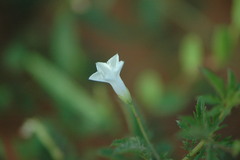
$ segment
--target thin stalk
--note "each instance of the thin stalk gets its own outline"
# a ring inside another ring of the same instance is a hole
[[[130,109],[125,106],[127,105],[122,104],[122,107],[121,107],[126,120],[127,125],[128,129],[130,132],[130,133],[134,135],[135,133],[134,120],[133,119],[134,117],[130,114],[132,114]]]
[[[129,104],[128,102],[128,105],[131,109],[136,119],[141,132],[145,140],[149,146],[152,151],[153,154],[156,159],[156,160],[160,160],[160,158],[157,152],[151,143],[146,132],[139,116],[137,110],[136,112],[135,105],[134,106],[133,102],[130,102]]]
[[[196,147],[187,154],[182,160],[190,160],[197,155],[202,148],[206,143],[206,141],[205,140],[201,140]]]

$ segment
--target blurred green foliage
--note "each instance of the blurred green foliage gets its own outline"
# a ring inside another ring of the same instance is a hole
[[[155,0],[151,1],[145,0],[139,0],[137,7],[139,13],[138,15],[142,25],[150,30],[152,30],[156,32],[156,29],[160,29],[158,28],[162,26],[161,22],[163,19],[163,15],[162,15],[164,11],[164,3],[160,1]]]
[[[214,58],[217,64],[217,65],[222,66],[224,64],[226,64],[231,56],[233,47],[232,46],[232,38],[230,34],[229,28],[228,28],[225,26],[219,26],[219,27],[215,29],[215,32],[213,36],[213,50]]]
[[[197,35],[191,34],[189,35],[187,35],[182,41],[182,43],[180,51],[180,59],[183,71],[184,72],[189,75],[191,76],[195,76],[198,72],[199,71],[199,67],[202,66],[203,56],[203,48],[201,40]]]
[[[232,11],[231,15],[232,17],[231,16],[232,20],[232,24],[238,31],[239,34],[240,26],[240,19],[239,21],[240,13],[240,1],[238,0],[233,0],[232,8],[231,12]]]
[[[161,79],[157,73],[153,71],[145,71],[141,73],[141,74],[138,78],[136,84],[135,90],[139,97],[143,102],[151,107],[158,105],[162,98],[162,97],[164,90],[163,85],[161,81]]]
[[[152,114],[157,115],[168,116],[172,114],[174,114],[179,111],[183,108],[186,101],[184,96],[175,88],[175,89],[164,87],[164,85],[158,74],[155,71],[147,70],[143,72],[142,72],[140,76],[138,78],[136,82],[135,90],[137,95],[142,102],[143,102],[146,107]]]
[[[37,55],[32,55],[27,58],[24,64],[25,64],[26,68],[36,79],[49,93],[54,98],[56,98],[57,103],[62,102],[60,103],[68,108],[73,107],[74,111],[79,112],[80,115],[84,117],[81,119],[85,121],[85,127],[81,126],[82,130],[89,132],[87,129],[93,129],[99,124],[103,123],[105,125],[110,115],[109,110],[93,100],[91,98],[84,89],[79,86],[65,75],[56,69],[50,64],[39,56]]]
[[[86,54],[84,54],[82,48],[81,50],[80,42],[76,34],[77,30],[76,29],[76,20],[72,14],[68,12],[64,11],[66,12],[61,12],[57,13],[52,31],[51,52],[53,57],[56,63],[63,69],[71,73],[72,71],[74,75],[83,75],[86,69],[86,66],[88,61],[86,57]]]

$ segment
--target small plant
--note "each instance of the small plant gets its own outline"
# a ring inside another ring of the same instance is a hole
[[[233,108],[240,104],[240,83],[237,82],[233,73],[229,69],[227,84],[224,83],[224,80],[219,77],[209,70],[204,68],[202,71],[203,75],[214,89],[217,95],[207,95],[199,96],[195,108],[195,110],[192,116],[183,116],[178,120],[176,122],[180,129],[179,134],[183,140],[183,148],[189,152],[182,160],[198,160],[202,159],[211,160],[215,160],[226,159],[226,157],[236,157],[240,152],[240,145],[239,140],[233,140],[229,137],[223,138],[216,132],[225,127],[223,123],[225,119],[231,112]],[[143,124],[141,116],[135,107],[137,107],[133,101],[130,93],[120,76],[120,72],[123,66],[124,62],[119,60],[119,55],[117,54],[104,63],[100,62],[96,63],[97,68],[97,72],[88,78],[91,80],[109,83],[122,101],[130,110],[134,116],[136,122],[141,134],[126,138],[116,140],[111,144],[110,148],[103,149],[101,153],[105,156],[114,159],[131,159],[137,156],[145,160],[168,160],[167,153],[162,152],[158,153],[150,139],[146,128]]]

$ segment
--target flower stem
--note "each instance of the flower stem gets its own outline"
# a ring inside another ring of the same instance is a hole
[[[122,103],[122,111],[126,120],[127,125],[128,129],[128,130],[130,133],[130,134],[134,135],[136,131],[135,130],[135,125],[136,127],[134,120],[135,122],[134,118],[133,113],[132,113],[130,108],[128,106],[127,107],[125,103]]]
[[[152,151],[153,154],[156,159],[156,160],[160,160],[160,158],[157,152],[151,143],[145,130],[141,120],[137,111],[136,112],[135,104],[134,106],[133,102],[129,102],[131,103],[128,103],[128,105],[131,109],[136,119],[141,132],[146,142],[149,146]]]

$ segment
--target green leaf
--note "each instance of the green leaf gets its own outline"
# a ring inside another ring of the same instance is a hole
[[[202,68],[202,72],[205,77],[215,90],[220,97],[223,98],[225,95],[225,90],[224,83],[223,79],[222,79],[216,75],[211,71],[205,68]]]
[[[219,108],[216,113],[217,114],[209,114],[209,112],[206,108],[204,98],[200,97],[199,96],[196,106],[196,110],[193,114],[193,116],[184,116],[180,118],[180,121],[177,121],[178,126],[181,128],[180,135],[183,138],[187,140],[186,143],[186,144],[191,143],[192,140],[199,140],[203,139],[208,138],[208,136],[217,130],[220,129],[218,121],[219,112]]]
[[[203,117],[206,111],[205,103],[201,97],[199,97],[196,105],[196,110],[195,114],[194,114],[196,119],[200,119],[200,121]]]
[[[230,104],[233,108],[233,106],[238,104],[239,100],[238,94],[239,94],[237,86],[238,86],[238,83],[236,82],[236,78],[235,76],[231,70],[228,70],[228,74],[227,89],[227,96],[228,104]]]
[[[206,104],[213,105],[219,105],[221,103],[221,99],[218,97],[214,95],[202,95],[201,97],[204,101]]]
[[[150,160],[152,159],[152,155],[150,150],[149,149],[142,140],[138,137],[129,137],[131,138],[126,138],[115,140],[111,145],[113,148],[114,146],[113,154],[117,154],[132,153],[136,153],[141,157],[146,160]]]
[[[199,68],[202,64],[203,55],[202,46],[202,42],[200,38],[196,35],[195,34],[192,34],[188,35],[183,39],[180,50],[180,63],[184,72],[185,73],[189,75],[194,76],[198,73]]]
[[[185,141],[190,143],[193,140],[200,140],[207,137],[210,131],[207,124],[208,124],[206,121],[206,124],[201,123],[201,121],[197,120],[190,116],[185,116],[180,118],[180,121],[177,122],[179,127],[181,128],[180,133],[179,131],[179,136],[180,136],[184,139],[189,141]]]
[[[189,128],[194,122],[194,120],[192,116],[184,116],[179,118],[181,119],[176,121],[178,126],[182,129],[184,129],[184,130]]]
[[[232,89],[236,88],[237,84],[236,78],[233,72],[231,72],[233,71],[229,69],[227,73],[228,73],[228,79],[227,83],[228,81],[227,87],[228,85],[228,89]]]
[[[213,51],[214,59],[219,67],[223,65],[229,60],[232,50],[232,41],[230,33],[228,28],[224,26],[219,26],[215,31],[213,37],[212,47]]]

